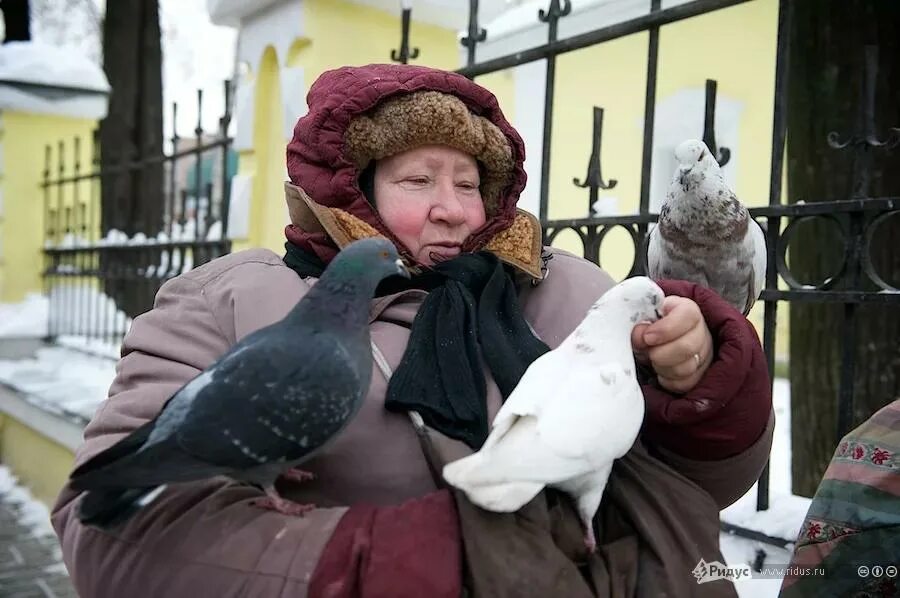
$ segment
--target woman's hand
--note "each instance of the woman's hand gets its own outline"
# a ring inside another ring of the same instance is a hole
[[[678,393],[687,393],[697,385],[711,364],[714,352],[712,337],[698,306],[692,299],[672,295],[665,298],[662,309],[663,317],[653,324],[638,324],[632,331],[632,345],[637,358],[642,363],[649,363],[657,374],[659,384],[668,391]]]

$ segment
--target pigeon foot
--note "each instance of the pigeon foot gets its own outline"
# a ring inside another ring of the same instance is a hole
[[[301,504],[284,498],[280,496],[273,486],[265,487],[266,497],[253,500],[251,504],[259,508],[275,511],[285,515],[301,517],[306,513],[316,508],[314,504]]]
[[[282,473],[280,477],[293,482],[300,483],[315,479],[315,476],[312,472],[296,468],[290,468]]]
[[[316,508],[314,504],[302,504],[278,497],[267,496],[267,497],[254,500],[251,504],[256,507],[275,511],[285,515],[301,517],[306,513]]]

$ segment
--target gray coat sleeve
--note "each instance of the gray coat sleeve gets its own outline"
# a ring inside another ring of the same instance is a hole
[[[79,594],[86,597],[115,596],[151,597],[214,596],[306,596],[309,579],[345,508],[316,509],[303,518],[289,517],[249,505],[250,500],[259,496],[258,490],[217,478],[169,487],[156,501],[111,533],[82,525],[75,515],[79,495],[65,486],[52,511],[52,523],[61,543],[64,560]],[[136,319],[123,343],[122,356],[108,397],[86,429],[84,443],[76,453],[76,466],[104,449],[158,414],[166,400],[179,388],[223,354],[236,340],[222,330],[223,313],[214,316],[204,286],[186,275],[167,282],[158,293],[154,309]]]

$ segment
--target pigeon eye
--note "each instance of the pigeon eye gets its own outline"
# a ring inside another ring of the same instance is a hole
[[[705,153],[705,151],[701,151],[697,159],[697,162],[700,162],[702,159]]]
[[[388,252],[385,250],[381,252],[380,256],[383,258],[388,258],[389,256]]]

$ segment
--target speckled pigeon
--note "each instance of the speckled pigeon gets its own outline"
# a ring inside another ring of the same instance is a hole
[[[491,432],[480,451],[444,466],[443,479],[464,492],[473,503],[493,512],[514,512],[531,500],[547,485],[573,496],[585,530],[585,546],[593,552],[596,545],[592,522],[602,497],[614,460],[625,455],[634,443],[643,421],[644,400],[637,378],[631,339],[632,330],[638,322],[659,320],[664,292],[647,277],[635,277],[622,282],[605,293],[590,309],[581,323],[556,349],[544,354],[531,364],[494,419]]]
[[[293,469],[342,431],[358,410],[369,387],[372,365],[368,318],[370,301],[380,280],[393,275],[409,276],[393,244],[381,237],[354,242],[340,252],[313,287],[282,320],[246,336],[217,361],[171,396],[157,417],[74,470],[71,476],[71,488],[86,492],[79,509],[80,520],[103,528],[118,524],[155,499],[167,484],[197,480],[220,475],[262,486],[268,496],[256,504],[288,514],[300,515],[310,507],[284,499],[275,491],[274,482],[282,473],[291,472],[296,480],[310,475]]]
[[[712,289],[745,315],[749,312],[764,286],[767,260],[765,234],[728,186],[714,157],[702,141],[688,139],[676,148],[675,155],[679,163],[659,215],[659,223],[650,233],[647,252],[648,275],[654,279],[677,279],[689,281]]]

